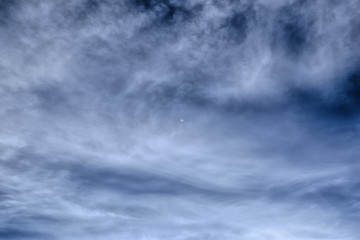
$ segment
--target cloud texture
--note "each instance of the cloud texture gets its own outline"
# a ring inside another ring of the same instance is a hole
[[[355,0],[295,0],[227,0],[68,0],[1,0],[0,7],[0,239],[26,239],[83,240],[87,239],[170,240],[235,240],[355,240],[359,238],[360,204],[359,153],[360,60],[360,3]]]

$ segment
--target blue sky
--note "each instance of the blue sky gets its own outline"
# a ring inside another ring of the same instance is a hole
[[[341,1],[273,0],[240,1],[194,0],[74,0],[70,1],[22,0],[3,0],[0,4],[0,239],[22,239],[85,240],[90,239],[123,240],[238,240],[355,240],[359,238],[360,203],[359,124],[360,90],[359,49],[359,2],[354,0]]]

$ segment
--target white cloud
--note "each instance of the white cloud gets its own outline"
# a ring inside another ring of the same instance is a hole
[[[0,96],[0,238],[15,239],[31,238],[58,239],[275,239],[357,239],[356,223],[359,217],[359,197],[356,192],[358,165],[358,132],[356,99],[344,82],[357,63],[356,1],[339,2],[279,1],[234,2],[206,1],[187,2],[154,0],[148,7],[145,1],[77,1],[53,3],[45,1],[18,1],[5,12],[6,6],[1,9],[1,17]]]

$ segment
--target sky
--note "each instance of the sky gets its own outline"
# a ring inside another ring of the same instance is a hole
[[[145,0],[0,0],[0,239],[27,240],[97,240],[358,240],[360,235],[360,121],[360,2],[355,0]]]

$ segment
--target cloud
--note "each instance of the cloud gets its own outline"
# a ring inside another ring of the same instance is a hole
[[[359,112],[358,34],[357,1],[319,1],[180,1],[172,0],[106,1],[84,0],[51,2],[18,0],[0,2],[0,104],[0,239],[243,239],[247,240],[270,239],[357,239],[359,214],[358,174]]]

